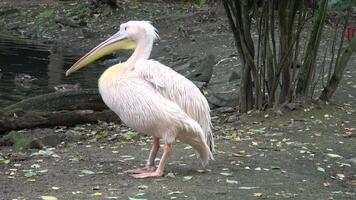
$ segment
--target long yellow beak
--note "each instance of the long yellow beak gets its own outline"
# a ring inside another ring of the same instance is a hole
[[[66,76],[68,76],[74,72],[82,68],[98,59],[115,51],[120,50],[125,50],[134,49],[136,48],[136,44],[135,42],[124,37],[122,37],[118,34],[115,34],[103,42],[101,43],[90,51],[81,58],[66,71]]]

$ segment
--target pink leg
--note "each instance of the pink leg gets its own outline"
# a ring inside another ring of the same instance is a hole
[[[135,178],[142,178],[155,177],[159,177],[163,175],[164,173],[165,166],[167,162],[169,155],[170,157],[171,149],[171,144],[165,144],[164,147],[164,151],[161,159],[157,169],[155,171],[151,172],[146,172],[138,174],[128,174],[131,176]]]
[[[155,161],[156,156],[159,149],[159,138],[157,137],[153,137],[152,145],[148,160],[146,165],[144,168],[140,168],[131,170],[124,171],[125,173],[132,174],[138,174],[146,172],[152,172],[156,170]]]

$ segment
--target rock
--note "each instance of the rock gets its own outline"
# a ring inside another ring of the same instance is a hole
[[[356,166],[356,157],[352,158],[351,158],[346,161],[350,163],[355,166]]]
[[[231,73],[228,80],[229,82],[240,79],[241,77],[239,73],[235,71],[231,72]]]
[[[84,23],[78,20],[76,20],[69,18],[61,16],[57,16],[55,19],[55,22],[64,26],[68,26],[73,28],[77,28],[86,23]]]
[[[37,80],[37,78],[35,78],[35,77],[28,74],[20,73],[21,74],[17,74],[14,79],[15,83],[21,84],[25,84],[30,83],[35,80]]]
[[[17,24],[9,24],[7,28],[9,30],[17,30],[21,27]]]
[[[215,58],[213,55],[209,55],[201,59],[196,62],[191,64],[190,67],[195,67],[195,70],[194,70],[189,74],[187,76],[188,79],[195,81],[206,82],[207,84],[210,80],[213,72],[213,68],[215,64]]]
[[[55,134],[56,135],[51,135],[45,136],[41,138],[40,137],[40,141],[41,141],[43,145],[50,147],[54,147],[60,144],[62,140],[62,139],[59,135]]]
[[[55,86],[54,85],[54,89],[58,92],[76,91],[78,91],[80,88],[80,84],[78,83],[76,84],[63,84]]]
[[[89,29],[87,28],[82,28],[81,31],[83,37],[86,38],[91,38],[96,35],[95,34],[95,33]]]
[[[195,81],[191,81],[201,90],[205,87],[203,86],[206,86],[206,82]]]
[[[236,108],[230,107],[220,107],[218,108],[213,110],[213,112],[221,114],[224,113],[229,113],[237,111],[234,109]]]
[[[207,97],[209,103],[210,103],[216,106],[221,107],[236,107],[238,104],[238,95],[237,93],[229,92],[218,92],[220,93],[215,93],[209,94],[211,95]]]
[[[234,115],[229,116],[226,121],[227,122],[229,123],[238,121],[238,116],[234,114]]]
[[[44,146],[40,140],[36,139],[35,139],[31,141],[30,148],[33,149],[43,149]]]
[[[0,16],[4,15],[8,15],[18,12],[18,9],[14,8],[0,8]]]
[[[86,135],[82,135],[77,133],[70,130],[64,133],[64,140],[65,140],[70,143],[73,142],[78,142],[86,137],[84,136]]]

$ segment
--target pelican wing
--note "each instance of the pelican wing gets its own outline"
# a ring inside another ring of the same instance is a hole
[[[203,130],[207,144],[213,152],[214,147],[213,136],[211,129],[210,107],[205,97],[195,85],[189,80],[175,71],[168,67],[162,64],[157,61],[151,60],[141,60],[135,64],[135,72],[137,72],[140,77],[151,83],[154,88],[156,92],[160,93],[163,97],[173,102],[179,106],[186,114],[199,123]]]

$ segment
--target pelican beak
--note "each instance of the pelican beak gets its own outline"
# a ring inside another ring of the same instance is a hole
[[[137,44],[133,41],[125,37],[120,33],[122,32],[118,32],[97,46],[87,53],[74,64],[66,71],[66,76],[68,76],[74,72],[93,62],[98,59],[115,51],[120,50],[124,50],[135,49],[136,45]]]

